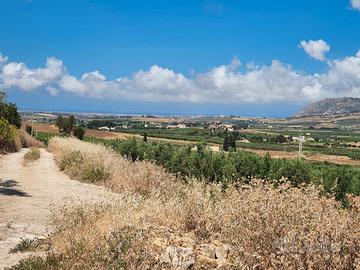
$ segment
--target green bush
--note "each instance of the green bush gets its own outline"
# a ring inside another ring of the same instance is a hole
[[[7,120],[9,124],[13,125],[18,128],[22,127],[21,126],[21,118],[16,105],[12,103],[7,103],[6,101],[6,97],[4,92],[0,91],[0,118]]]
[[[41,132],[36,132],[35,134],[35,138],[39,141],[43,142],[46,146],[47,145],[49,141],[52,137],[57,136],[54,134],[47,133]]]
[[[0,118],[0,149],[1,151],[10,152],[14,152],[18,151],[21,147],[21,143],[18,130],[15,126],[10,124],[6,119]]]
[[[85,133],[85,129],[79,126],[78,126],[76,127],[75,127],[73,131],[73,135],[80,140],[83,140]]]

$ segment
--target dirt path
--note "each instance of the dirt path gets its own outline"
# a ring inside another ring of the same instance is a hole
[[[63,203],[67,200],[73,198],[77,201],[86,202],[102,201],[110,199],[114,199],[117,195],[106,190],[102,187],[78,182],[70,179],[60,171],[54,162],[52,154],[44,150],[41,150],[41,158],[25,167],[22,164],[24,154],[27,150],[25,149],[19,152],[0,157],[0,269],[13,265],[19,260],[23,258],[31,255],[31,253],[9,253],[9,250],[15,246],[23,238],[45,237],[51,230],[51,209]]]

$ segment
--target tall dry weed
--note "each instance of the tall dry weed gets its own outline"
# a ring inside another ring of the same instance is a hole
[[[65,138],[55,137],[49,141],[48,150],[54,153],[56,161],[61,169],[73,177],[86,182],[100,182],[114,191],[119,192],[127,192],[145,195],[154,191],[162,193],[171,188],[175,181],[175,177],[165,172],[164,169],[149,162],[131,162],[121,156],[112,150],[101,145],[97,145],[81,141],[74,138]]]

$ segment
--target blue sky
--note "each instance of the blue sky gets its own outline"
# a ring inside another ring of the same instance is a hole
[[[294,113],[303,105],[326,97],[349,96],[360,96],[360,3],[356,0],[303,0],[299,1],[279,0],[264,0],[212,1],[202,0],[184,1],[169,0],[150,1],[128,0],[115,1],[75,0],[0,0],[0,53],[0,87],[7,92],[9,100],[17,103],[21,109],[35,109],[132,113],[209,114],[233,114],[259,116],[284,116]]]

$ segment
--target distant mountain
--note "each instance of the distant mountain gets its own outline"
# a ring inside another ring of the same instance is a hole
[[[301,111],[294,115],[296,117],[305,116],[334,115],[340,115],[356,113],[360,113],[360,98],[343,97],[345,98],[328,98],[315,103],[313,103],[305,107]]]

